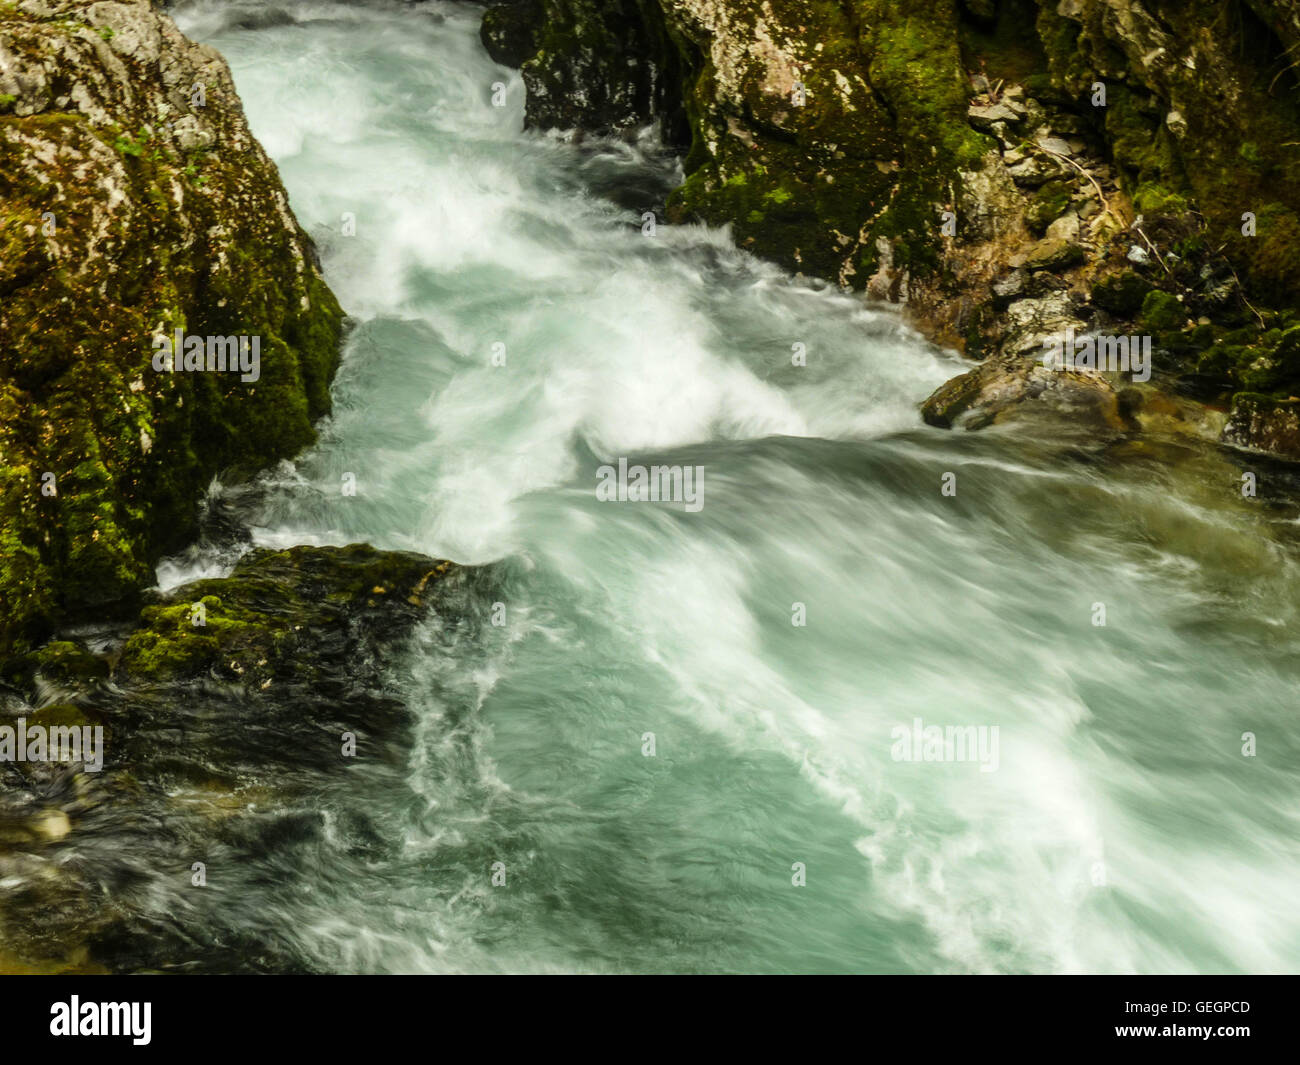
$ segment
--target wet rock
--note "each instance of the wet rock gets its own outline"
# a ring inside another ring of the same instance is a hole
[[[201,964],[216,971],[286,971],[290,958],[243,932],[209,911],[217,926],[200,946],[190,923],[155,905],[159,896],[187,906],[192,862],[204,861],[213,880],[230,889],[242,855],[314,851],[327,831],[357,837],[358,861],[375,855],[379,844],[366,840],[366,814],[348,810],[349,780],[373,787],[379,774],[398,791],[409,773],[416,724],[403,674],[410,639],[422,638],[429,655],[445,642],[477,641],[489,623],[476,604],[496,598],[472,587],[486,576],[420,555],[357,546],[251,551],[228,577],[194,582],[146,607],[126,642],[111,685],[73,686],[66,702],[32,710],[0,697],[0,712],[46,723],[106,722],[104,769],[94,775],[69,766],[43,766],[30,776],[0,762],[0,967],[19,950],[22,965],[39,968],[44,958],[78,957],[91,967],[107,959],[118,972]],[[49,937],[13,917],[39,912],[49,917]],[[205,626],[191,623],[196,602],[205,605]]]
[[[1042,350],[1044,340],[1062,335],[1068,328],[1081,333],[1086,327],[1085,322],[1076,314],[1073,300],[1067,292],[1053,292],[1046,295],[1014,301],[1006,308],[1007,332],[1005,351],[1016,353]]]
[[[498,62],[520,68],[527,92],[525,124],[530,128],[580,129],[602,133],[624,133],[657,119],[663,121],[669,133],[681,131],[682,58],[673,42],[667,39],[664,18],[655,0],[604,0],[517,0],[489,7],[480,34],[488,53]]]
[[[1129,411],[1143,431],[1166,437],[1183,436],[1210,443],[1219,441],[1227,419],[1227,412],[1206,406],[1200,402],[1167,392],[1148,384],[1126,386],[1120,393],[1121,409]]]
[[[1209,39],[1177,0],[1040,0],[1015,9],[993,4],[900,5],[866,0],[852,8],[741,4],[736,0],[539,0],[541,15],[526,26],[516,3],[486,22],[521,26],[519,42],[498,47],[521,55],[532,123],[605,127],[610,85],[641,84],[644,54],[664,78],[628,94],[644,119],[677,112],[688,116],[684,185],[669,198],[669,220],[730,223],[739,245],[795,270],[907,305],[910,321],[935,340],[984,354],[1006,346],[997,321],[983,311],[995,282],[1021,263],[1032,235],[1064,240],[1059,259],[1027,267],[1044,289],[1052,271],[1067,269],[1080,292],[1129,251],[1116,243],[1139,214],[1157,255],[1142,241],[1130,260],[1172,288],[1185,284],[1172,254],[1206,257],[1217,247],[1251,268],[1240,294],[1223,287],[1218,302],[1207,301],[1215,327],[1240,325],[1241,295],[1262,310],[1295,306],[1300,275],[1300,176],[1295,164],[1294,71],[1278,73],[1277,58],[1300,46],[1300,9],[1294,0],[1258,0],[1241,19],[1221,21]],[[987,44],[1021,18],[1028,65],[1003,61]],[[959,233],[939,239],[936,214],[955,207]],[[1256,237],[1241,240],[1242,210],[1260,203]],[[610,23],[637,23],[640,35],[629,50]],[[1108,90],[1104,106],[1087,106],[1098,81]],[[617,72],[610,61],[621,47],[634,59]],[[1020,198],[1002,203],[1004,178]],[[1263,284],[1272,302],[1261,306],[1255,285]],[[1176,358],[1195,358],[1189,343]]]
[[[44,684],[63,687],[79,686],[84,687],[109,677],[110,667],[105,657],[91,653],[82,644],[71,640],[57,640],[49,643],[35,651],[21,656],[16,656],[0,664],[0,676],[12,683],[22,683],[34,678]]]
[[[453,570],[451,563],[412,553],[379,551],[362,543],[343,548],[293,548],[282,551],[255,549],[239,560],[229,577],[197,581],[177,589],[141,613],[141,625],[126,639],[117,668],[118,675],[156,682],[208,673],[262,692],[269,684],[309,680],[318,667],[312,663],[323,656],[363,657],[412,624],[427,611],[426,595]],[[363,639],[372,650],[349,646]]]
[[[987,360],[975,369],[944,384],[921,405],[922,416],[928,424],[942,428],[980,428],[1015,417],[1031,416],[1066,417],[1077,426],[1092,426],[1108,434],[1125,431],[1128,423],[1121,413],[1115,389],[1103,378],[1092,373],[1047,369],[1041,360],[1026,356],[999,356]]]
[[[518,2],[497,4],[486,11],[480,29],[480,35],[486,51],[497,63],[518,68],[532,53],[537,20],[540,16],[540,5],[534,0],[518,0]]]
[[[1235,396],[1222,436],[1224,442],[1235,446],[1260,450],[1295,460],[1300,460],[1300,399],[1281,399],[1264,395],[1244,393]]]
[[[61,839],[68,835],[72,830],[71,820],[63,810],[51,809],[44,812],[32,821],[32,828],[39,837],[46,840],[56,840]]]

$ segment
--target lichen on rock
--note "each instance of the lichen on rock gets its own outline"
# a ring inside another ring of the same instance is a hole
[[[69,0],[25,0],[0,5],[0,488],[0,653],[32,647],[58,623],[87,611],[130,605],[152,580],[153,563],[193,533],[198,498],[218,471],[237,478],[312,442],[312,423],[329,409],[329,384],[337,362],[342,313],[321,277],[311,242],[294,219],[274,165],[250,132],[226,64],[216,50],[190,41],[146,0],[82,3]],[[154,338],[186,335],[260,337],[260,376],[253,382],[229,372],[158,373],[153,366]]]

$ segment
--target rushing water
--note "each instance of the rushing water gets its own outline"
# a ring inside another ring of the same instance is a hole
[[[391,678],[417,717],[405,770],[320,784],[319,804],[365,810],[380,841],[360,858],[329,833],[308,846],[262,843],[237,855],[238,885],[212,919],[277,944],[302,968],[347,971],[1294,971],[1300,963],[1300,749],[1295,703],[1300,582],[1290,509],[1240,499],[1238,467],[1216,450],[1149,438],[1108,446],[1057,426],[948,433],[922,426],[915,405],[961,365],[908,332],[895,315],[749,259],[719,230],[640,225],[677,179],[676,161],[655,147],[522,133],[522,82],[487,58],[477,38],[481,9],[459,4],[189,4],[177,12],[182,28],[228,56],[253,129],[278,163],[298,217],[318,241],[328,282],[355,321],[319,446],[266,480],[250,520],[263,544],[370,542],[493,567],[490,597],[504,612],[470,641],[432,618]],[[703,505],[599,502],[595,468],[618,459],[704,466]],[[895,761],[893,729],[914,721],[999,729],[995,772],[974,763]],[[220,567],[223,559],[192,554],[162,567],[164,584]],[[1243,732],[1257,735],[1258,756],[1242,756]],[[153,921],[178,904],[159,893]]]

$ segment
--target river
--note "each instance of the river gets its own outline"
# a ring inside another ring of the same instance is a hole
[[[390,673],[417,721],[402,771],[320,783],[319,808],[364,811],[379,841],[360,856],[341,834],[247,844],[227,864],[219,922],[278,943],[296,967],[313,971],[1172,972],[1294,971],[1300,962],[1300,733],[1295,729],[1300,591],[1293,508],[1240,498],[1240,467],[1219,450],[1155,436],[1102,442],[1081,428],[1010,423],[972,434],[924,427],[916,405],[963,365],[905,328],[897,314],[751,259],[721,230],[645,223],[680,177],[677,160],[648,134],[634,143],[523,132],[523,83],[487,57],[477,38],[482,9],[460,3],[193,3],[177,8],[180,27],[228,57],[253,130],[278,164],[298,218],[318,242],[327,281],[354,322],[318,446],[263,478],[245,515],[262,545],[371,543],[494,568],[492,624],[468,641],[431,617]],[[619,462],[701,467],[697,504],[598,499],[598,467]],[[912,732],[971,725],[985,745],[956,760],[926,760]],[[164,586],[229,566],[201,547],[160,567]],[[160,891],[148,920],[182,912]]]

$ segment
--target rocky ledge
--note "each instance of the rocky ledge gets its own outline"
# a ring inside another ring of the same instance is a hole
[[[242,557],[228,577],[198,581],[154,598],[133,621],[111,631],[69,631],[34,652],[8,659],[0,673],[0,729],[102,729],[101,766],[89,772],[80,764],[0,760],[0,881],[0,967],[9,971],[99,971],[101,951],[119,966],[160,968],[160,959],[194,954],[183,914],[157,913],[152,921],[138,918],[156,908],[159,877],[184,898],[197,859],[227,884],[243,847],[266,848],[268,838],[301,840],[323,831],[321,780],[332,780],[345,789],[349,768],[400,775],[407,771],[414,719],[391,673],[419,622],[436,617],[444,628],[477,624],[465,606],[469,571],[429,557],[356,545],[340,548],[255,549]],[[256,933],[235,924],[201,952],[214,971],[283,971],[289,964]],[[330,829],[371,847],[376,833],[341,800]],[[38,911],[51,916],[38,929],[9,917]]]
[[[0,2],[0,654],[33,648],[58,625],[89,613],[136,607],[158,558],[193,536],[199,499],[216,472],[232,479],[299,450],[313,440],[313,421],[327,411],[342,322],[341,310],[320,277],[313,246],[294,218],[274,165],[251,134],[226,64],[217,51],[190,41],[147,0]],[[155,358],[176,333],[204,344],[204,372],[159,372]],[[241,371],[206,368],[210,337],[221,354],[241,352]]]
[[[978,393],[991,378],[1017,378],[1028,397],[1044,339],[1064,332],[1151,336],[1154,374],[1172,404],[1199,403],[1223,410],[1224,441],[1300,458],[1293,411],[1300,388],[1300,65],[1300,0],[938,0],[923,4],[876,0],[822,6],[801,0],[514,0],[491,7],[482,25],[485,44],[498,61],[522,67],[529,125],[617,132],[654,120],[684,152],[685,181],[664,206],[670,220],[730,224],[740,245],[797,271],[906,306],[910,321],[931,337],[976,359],[1005,359],[961,387]],[[1112,386],[1088,371],[1052,396]],[[929,421],[946,425],[951,390],[925,406]]]

